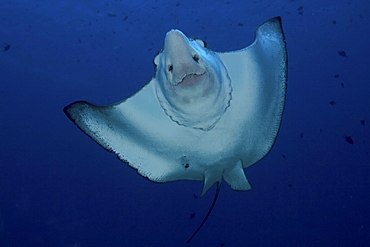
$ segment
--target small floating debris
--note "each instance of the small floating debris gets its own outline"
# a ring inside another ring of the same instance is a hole
[[[349,57],[347,56],[345,51],[338,51],[338,54],[344,57]]]
[[[297,10],[298,10],[298,14],[301,15],[303,15],[303,9],[304,7],[303,6],[299,6]]]
[[[4,51],[3,49],[4,53],[8,50],[10,49],[10,44],[5,43],[4,46]]]
[[[353,145],[354,143],[354,142],[351,136],[345,136],[345,141],[350,144]]]

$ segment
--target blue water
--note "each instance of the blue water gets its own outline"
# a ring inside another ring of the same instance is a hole
[[[202,182],[180,181],[158,185],[142,178],[132,169],[92,141],[67,119],[61,110],[65,105],[80,99],[100,104],[110,104],[129,97],[149,81],[154,74],[152,59],[162,46],[165,32],[177,27],[189,36],[204,39],[213,51],[229,51],[243,48],[253,41],[255,30],[259,24],[275,16],[282,16],[289,57],[288,93],[281,129],[274,147],[267,157],[245,171],[254,189],[248,192],[235,192],[224,182],[217,203],[208,221],[189,246],[368,246],[370,238],[370,97],[369,65],[370,61],[370,2],[365,0],[298,0],[218,1],[181,0],[175,1],[153,0],[118,1],[68,0],[2,0],[0,6],[0,198],[0,247],[54,246],[59,247],[118,246],[183,246],[207,212],[214,195],[215,186],[202,198],[194,198],[201,192]]]

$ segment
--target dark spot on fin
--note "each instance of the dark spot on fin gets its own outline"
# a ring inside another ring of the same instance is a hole
[[[222,181],[219,181],[217,185],[217,188],[215,196],[211,206],[207,214],[199,226],[193,234],[187,241],[186,243],[189,244],[191,241],[196,235],[205,223],[210,215],[214,207],[218,197],[220,190]]]
[[[195,218],[196,214],[197,213],[191,213],[190,215],[190,219],[191,219]]]
[[[188,160],[187,156],[184,155],[181,159],[182,166],[186,169],[190,167],[189,158]]]
[[[335,74],[334,76],[335,78],[339,78],[340,75],[339,74]]]
[[[330,101],[329,104],[331,105],[335,105],[337,103],[334,101]]]
[[[364,127],[365,125],[365,120],[361,120],[361,123]]]

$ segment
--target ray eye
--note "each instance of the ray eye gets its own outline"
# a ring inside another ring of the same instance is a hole
[[[193,58],[194,61],[198,63],[199,61],[199,56],[198,55],[194,55]]]
[[[168,66],[168,71],[171,72],[173,71],[173,66],[171,65]]]

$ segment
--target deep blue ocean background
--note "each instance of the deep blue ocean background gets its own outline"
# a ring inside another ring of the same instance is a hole
[[[194,198],[201,193],[203,182],[181,181],[162,184],[153,183],[137,175],[136,171],[118,160],[115,155],[104,150],[78,129],[63,113],[62,108],[71,102],[82,99],[99,104],[111,104],[129,97],[149,81],[154,74],[152,59],[162,46],[166,32],[177,27],[187,35],[205,40],[213,51],[230,51],[244,48],[253,42],[255,29],[262,23],[275,16],[282,16],[289,57],[289,71],[287,100],[280,132],[273,148],[267,157],[245,171],[254,189],[247,192],[236,192],[223,182],[218,201],[207,223],[189,246],[370,246],[370,7],[370,0],[210,0],[206,1],[194,0],[104,0],[1,0],[0,9],[0,247],[51,246],[55,247],[122,246],[183,246],[204,217],[214,197],[215,185],[203,198]]]

